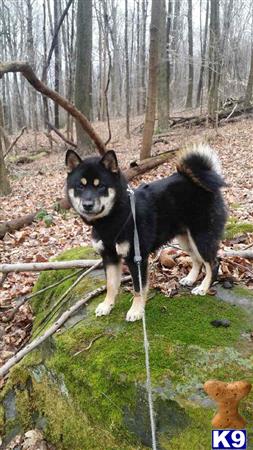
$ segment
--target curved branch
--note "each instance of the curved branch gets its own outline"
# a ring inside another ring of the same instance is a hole
[[[58,93],[50,88],[48,86],[38,79],[31,67],[28,63],[17,61],[6,63],[0,63],[0,78],[2,78],[5,73],[14,72],[14,73],[21,72],[22,74],[33,87],[43,95],[48,97],[58,104],[64,109],[70,113],[80,124],[84,130],[94,142],[98,149],[100,154],[104,155],[106,151],[106,147],[103,141],[98,135],[86,117],[70,102]]]

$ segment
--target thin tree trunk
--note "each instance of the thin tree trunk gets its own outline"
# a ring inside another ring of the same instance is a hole
[[[156,105],[157,95],[157,74],[158,70],[159,50],[159,34],[161,11],[161,0],[152,0],[151,20],[150,29],[150,39],[149,62],[149,77],[148,86],[147,105],[146,109],[144,126],[142,148],[141,147],[140,158],[142,160],[148,158],[151,154],[152,136],[153,136],[155,120]]]
[[[145,110],[146,104],[146,77],[145,79],[146,73],[146,33],[147,11],[147,0],[142,0],[142,35],[141,56],[141,95],[142,97],[141,104],[142,114]]]
[[[203,45],[201,45],[201,63],[199,79],[197,92],[196,107],[199,107],[203,88],[203,85],[204,71],[206,63],[206,59],[207,41],[208,29],[209,9],[209,0],[207,0],[206,7],[205,26],[204,30],[204,34]]]
[[[168,117],[169,119],[170,111],[170,96],[171,98],[170,92],[171,72],[171,35],[172,15],[172,0],[168,0],[168,11],[167,15],[166,34],[166,60],[167,68],[166,72],[167,78],[167,88],[166,92],[167,96],[167,107]]]
[[[192,108],[193,89],[194,77],[193,55],[193,35],[192,14],[192,0],[188,0],[188,50],[189,54],[188,71],[188,86],[186,104],[186,108]]]
[[[129,73],[129,59],[128,38],[128,0],[125,0],[125,56],[126,76],[126,136],[129,140],[130,136],[130,94]]]
[[[219,7],[219,0],[211,0],[210,23],[210,27],[209,50],[209,81],[208,114],[214,122],[218,108],[218,99],[219,85],[221,64],[220,57],[220,30]]]
[[[89,119],[91,119],[92,113],[92,77],[91,79],[92,69],[91,63],[92,57],[92,0],[82,1],[84,0],[78,0],[77,19],[76,57],[75,91],[75,106]],[[77,139],[78,148],[79,148],[83,156],[94,152],[94,149],[90,139],[79,124],[80,123],[76,123]]]
[[[245,96],[245,100],[244,102],[245,108],[249,107],[251,105],[253,98],[253,6],[252,6],[251,25],[251,59],[250,70],[248,78]]]
[[[56,35],[54,51],[55,59],[55,63],[54,67],[55,73],[55,80],[54,85],[55,91],[59,93],[60,81],[60,68],[59,47],[59,38],[57,33],[56,33],[59,17],[59,0],[54,0],[54,34]],[[54,105],[54,123],[56,128],[60,128],[59,117],[59,106],[56,102]]]
[[[162,7],[160,23],[159,42],[159,60],[158,83],[158,91],[157,106],[158,124],[159,132],[167,130],[168,126],[168,119],[169,115],[168,108],[168,95],[167,90],[169,89],[167,72],[168,68],[167,59],[168,56],[166,47],[167,41],[167,32],[166,27],[167,23],[166,16],[166,9],[165,0],[161,0],[162,2]]]
[[[11,189],[9,181],[5,164],[4,160],[3,149],[3,144],[4,138],[1,131],[4,127],[4,122],[3,109],[1,99],[0,100],[0,196],[4,196],[9,194],[11,191]]]

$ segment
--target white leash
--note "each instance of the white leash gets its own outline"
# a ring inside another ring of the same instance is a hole
[[[146,374],[146,386],[148,397],[149,410],[151,430],[152,440],[152,449],[157,450],[156,439],[156,432],[152,392],[151,375],[149,357],[149,345],[147,333],[146,321],[145,312],[145,307],[144,310],[142,320],[143,327],[144,345],[145,354]],[[140,246],[138,233],[136,221],[135,196],[134,192],[129,185],[127,190],[129,194],[131,207],[134,223],[134,243],[135,255],[134,260],[137,266],[138,272],[139,283],[141,299],[144,303],[143,289],[141,273],[141,263],[142,259],[140,251]]]

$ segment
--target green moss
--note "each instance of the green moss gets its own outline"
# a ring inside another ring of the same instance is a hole
[[[32,407],[28,391],[27,389],[16,389],[16,408],[18,412],[18,421],[22,428],[22,429],[26,430],[30,428],[32,425]]]
[[[61,283],[57,286],[43,293],[37,295],[33,300],[31,304],[35,315],[35,319],[33,327],[33,330],[36,330],[37,326],[45,316],[45,312],[55,303],[56,299],[59,299],[73,284],[80,274],[79,273]],[[65,269],[67,270],[46,271],[41,273],[37,282],[33,290],[34,293],[44,288],[61,280],[66,276],[74,274],[78,272],[76,269]],[[52,260],[59,261],[81,259],[97,259],[97,256],[93,250],[89,247],[81,247],[66,251]],[[68,297],[71,301],[67,303],[68,307],[82,292],[86,292],[93,289],[97,286],[97,282],[86,276],[71,293]]]
[[[228,239],[232,239],[239,235],[249,232],[253,232],[253,224],[245,222],[239,222],[236,220],[238,219],[231,217],[227,223],[225,231],[225,238]]]
[[[119,300],[109,317],[95,318],[95,308],[104,297],[95,298],[87,307],[85,318],[73,327],[56,334],[52,340],[53,348],[50,356],[43,356],[41,349],[31,353],[11,372],[5,391],[15,385],[18,414],[24,416],[19,421],[25,430],[32,421],[34,426],[43,419],[46,436],[60,450],[70,449],[77,450],[92,449],[119,450],[144,449],[135,430],[139,427],[138,411],[140,410],[146,432],[149,428],[147,407],[144,388],[146,380],[142,322],[129,323],[124,320],[131,303],[130,293],[121,292]],[[158,435],[161,449],[204,450],[210,447],[211,420],[214,410],[201,404],[206,397],[203,391],[203,383],[212,377],[226,381],[245,379],[253,382],[253,358],[244,350],[245,334],[249,329],[252,319],[249,312],[212,296],[196,297],[187,294],[169,299],[156,292],[146,307],[146,317],[150,348],[150,360],[156,412],[160,414],[158,421]],[[38,317],[43,317],[66,289],[54,290],[53,294],[47,292],[34,303]],[[83,291],[95,288],[101,281],[89,278],[76,290],[70,292],[69,303],[84,295]],[[66,275],[66,271],[42,273],[35,289],[42,288]],[[252,414],[253,392],[242,405],[242,414],[249,420]],[[83,257],[94,258],[89,249],[81,249],[79,253],[68,252],[63,256],[71,259]],[[173,416],[178,411],[185,420],[185,426],[170,432],[174,425]],[[214,328],[209,322],[220,318],[228,319],[231,323],[229,328]],[[23,387],[32,379],[29,396]],[[129,422],[135,426],[129,427]]]
[[[245,298],[252,299],[252,303],[253,301],[253,291],[246,288],[238,285],[233,287],[233,292],[239,296],[243,298]]]

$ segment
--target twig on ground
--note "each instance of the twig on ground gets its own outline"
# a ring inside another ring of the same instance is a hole
[[[56,303],[49,311],[46,316],[42,319],[38,326],[38,329],[35,335],[36,336],[44,329],[47,323],[59,310],[66,302],[67,301],[63,302],[63,301],[67,296],[79,283],[82,279],[92,271],[99,267],[101,263],[101,260],[98,260],[94,265],[80,275],[70,287],[64,292],[60,298]]]
[[[109,336],[114,336],[114,334],[112,333],[104,332],[106,333],[102,333],[96,336],[92,339],[91,340],[87,347],[83,348],[75,353],[74,352],[73,357],[75,357],[79,355],[81,353],[85,351],[88,351],[91,347],[95,341],[96,341],[102,337]]]
[[[65,137],[54,125],[49,122],[45,123],[48,125],[49,129],[50,129],[56,133],[64,142],[71,146],[75,148],[77,148],[77,144],[74,142]]]
[[[83,272],[83,269],[80,269],[75,272],[64,277],[60,280],[59,281],[52,284],[29,295],[24,297],[19,303],[17,306],[12,309],[11,313],[8,317],[8,321],[12,320],[12,319],[18,310],[28,301],[36,296],[40,295],[40,294],[45,292],[59,285],[68,279],[72,278],[82,272]],[[5,274],[2,276],[6,275],[7,277],[7,274]]]
[[[25,125],[20,132],[16,137],[12,143],[10,145],[6,151],[5,155],[4,156],[4,160],[6,157],[10,152],[18,141],[23,134],[24,132],[27,128]]]
[[[33,271],[38,272],[48,270],[58,270],[76,268],[86,268],[94,265],[99,260],[96,259],[92,260],[82,260],[60,261],[51,261],[43,263],[29,263],[7,264],[0,264],[0,272],[4,273],[15,272],[28,272]],[[101,260],[100,261],[101,264]]]
[[[247,259],[253,259],[253,251],[248,251],[245,249],[241,250],[230,250],[222,252],[222,256],[223,255],[226,257],[239,257]],[[253,244],[249,245],[252,246]],[[249,248],[248,246],[247,248]]]

